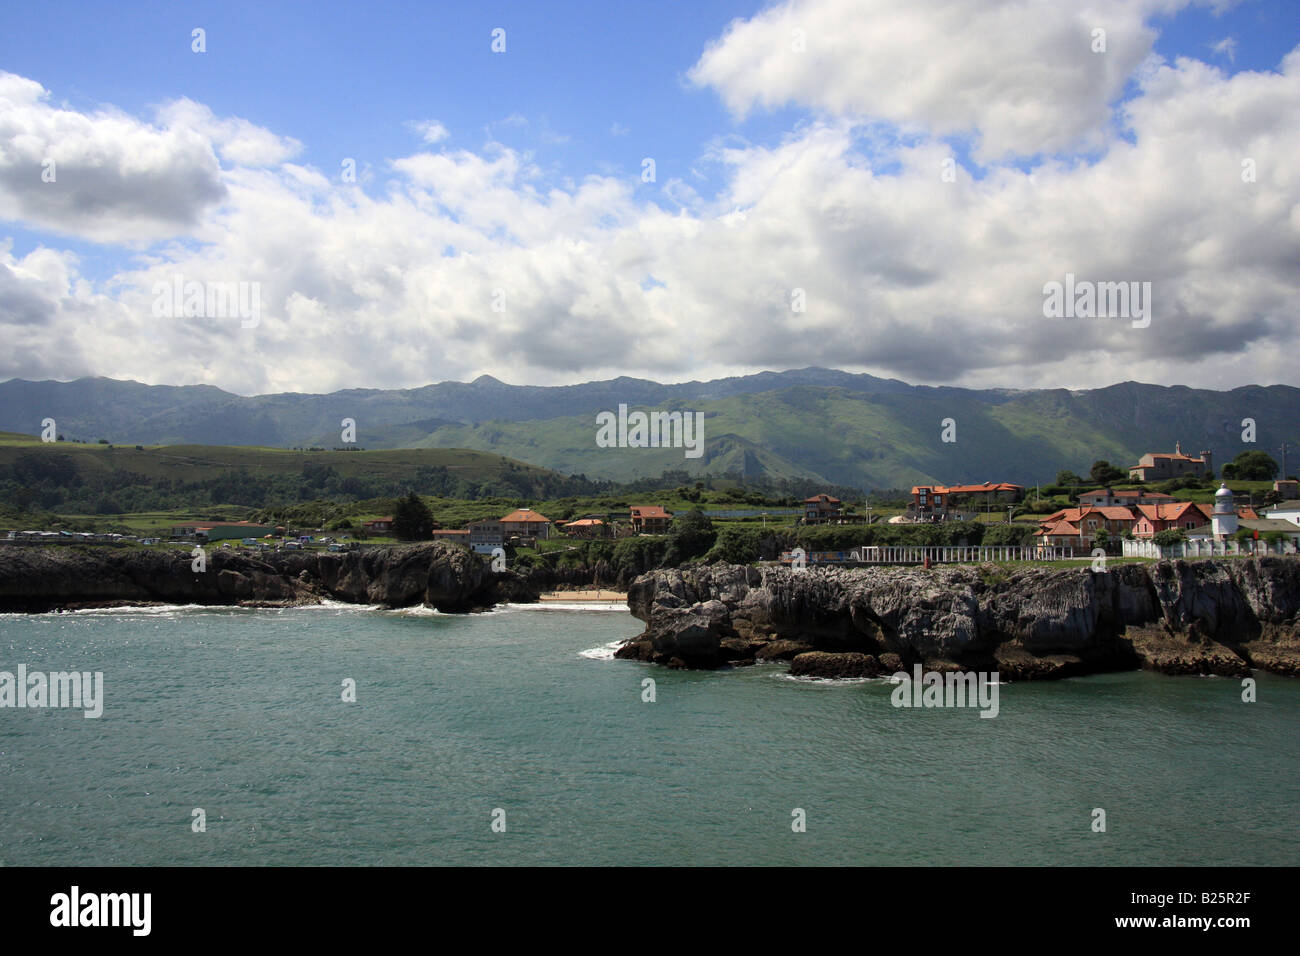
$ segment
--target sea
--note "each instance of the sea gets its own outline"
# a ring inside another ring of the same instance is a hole
[[[998,716],[984,719],[977,708],[898,708],[888,680],[824,681],[791,678],[784,663],[706,672],[675,670],[612,658],[615,646],[642,629],[624,606],[509,606],[467,616],[333,604],[284,610],[157,607],[0,617],[0,671],[103,673],[103,716],[69,708],[0,708],[0,865],[126,865],[1294,865],[1300,862],[1300,681],[1257,673],[1252,702],[1241,680],[1118,673],[1048,683],[1000,683]]]

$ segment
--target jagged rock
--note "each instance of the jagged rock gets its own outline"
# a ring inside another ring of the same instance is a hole
[[[814,651],[796,655],[790,663],[790,675],[825,678],[864,678],[880,676],[882,672],[877,657],[856,652],[838,653]]]
[[[813,646],[805,642],[783,639],[765,643],[756,650],[755,657],[759,660],[789,660],[813,650]]]
[[[193,572],[189,551],[67,546],[0,546],[0,611],[38,612],[62,608],[150,602],[211,605],[319,603],[323,598],[396,607],[425,603],[444,611],[464,611],[492,605],[505,590],[514,601],[537,600],[537,595],[516,575],[493,575],[479,555],[438,542],[350,552],[284,552],[253,556],[222,548],[210,551],[204,572]]]
[[[1080,568],[979,566],[765,569],[723,565],[660,570],[640,576],[629,584],[629,607],[646,625],[645,632],[620,649],[619,656],[662,663],[675,658],[690,667],[715,667],[721,663],[802,656],[810,651],[877,656],[881,671],[892,673],[920,662],[931,668],[996,669],[1009,679],[1044,679],[1143,666],[1169,673],[1239,674],[1255,665],[1282,674],[1300,674],[1300,560],[1282,557],[1121,564],[1102,572]]]

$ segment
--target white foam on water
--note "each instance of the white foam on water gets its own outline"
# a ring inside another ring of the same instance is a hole
[[[102,616],[130,615],[167,616],[196,611],[216,610],[225,611],[250,611],[263,609],[221,605],[168,604],[164,605],[132,605],[102,608],[87,608],[68,610],[43,612],[47,616],[54,616],[62,614]]]
[[[595,647],[584,650],[579,652],[579,656],[583,658],[595,660],[614,660],[616,650],[626,642],[620,639]]]
[[[801,676],[791,675],[787,672],[770,675],[777,679],[801,684],[819,686],[844,686],[873,683],[892,682],[888,680],[876,677],[868,678],[827,678],[812,676]]]
[[[443,612],[438,611],[436,608],[424,605],[415,605],[410,607],[391,609],[384,609],[386,614],[387,613],[399,616],[416,617],[424,617],[443,616]]]

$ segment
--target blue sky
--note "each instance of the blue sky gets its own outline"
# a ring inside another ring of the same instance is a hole
[[[573,199],[589,181],[622,183],[615,229],[585,238],[612,251],[642,220],[663,226],[653,211],[716,228],[731,207],[754,209],[742,230],[759,244],[753,252],[775,277],[829,255],[816,233],[791,231],[791,258],[780,260],[780,216],[758,222],[764,205],[779,209],[783,174],[822,153],[839,157],[825,181],[828,195],[905,178],[932,149],[954,156],[971,184],[1040,178],[1047,167],[1102,166],[1116,157],[1117,144],[1147,145],[1113,107],[1146,97],[1142,69],[1186,57],[1215,69],[1193,81],[1244,90],[1233,78],[1258,71],[1280,78],[1283,59],[1300,41],[1300,5],[1286,0],[1249,0],[1224,8],[1173,1],[1178,11],[1108,18],[1112,45],[1099,102],[1086,103],[1088,83],[1061,82],[1019,127],[1002,129],[998,112],[977,102],[946,108],[972,76],[991,77],[1035,54],[1035,30],[1050,44],[1069,43],[1088,23],[1055,23],[1061,6],[1033,2],[1025,39],[994,32],[975,3],[967,30],[938,29],[945,47],[919,41],[893,72],[916,70],[928,88],[926,103],[912,103],[908,83],[870,74],[845,41],[861,35],[863,48],[898,27],[907,6],[877,0],[835,9],[836,0],[795,2],[788,16],[757,3],[205,4],[9,4],[0,10],[0,70],[44,87],[43,108],[98,121],[106,110],[152,128],[172,128],[157,113],[178,100],[193,101],[219,120],[238,120],[299,146],[278,159],[337,182],[343,159],[355,159],[364,176],[355,188],[378,204],[418,187],[445,196],[447,179],[413,181],[398,161],[421,153],[487,162],[506,154],[524,171],[502,173],[516,193],[555,212],[551,192]],[[40,250],[56,250],[90,289],[129,311],[134,306],[115,291],[161,260],[205,250],[229,265],[251,238],[235,232],[223,204],[194,204],[205,228],[123,232],[36,210],[25,197],[0,208],[0,234],[16,264]],[[1022,378],[1032,355],[1002,363],[987,356],[959,370],[953,357],[920,366],[900,346],[855,352],[714,345],[707,355],[647,358],[646,348],[615,349],[602,367],[572,357],[530,368],[516,357],[498,369],[478,357],[428,372],[457,378],[486,370],[512,380],[575,380],[622,371],[672,379],[699,370],[754,371],[785,355],[794,363],[843,364],[915,380],[992,382],[1008,367]],[[907,263],[881,261],[870,283],[848,274],[817,276],[825,300],[834,297],[841,324],[856,302],[874,301],[865,336],[896,334],[909,309],[904,293],[942,271],[918,253]],[[649,251],[637,283],[647,295],[642,327],[661,317],[670,338],[696,322],[663,313],[714,309],[688,277]],[[751,52],[765,33],[784,38],[786,23],[809,24],[817,70],[803,77]],[[296,384],[272,373],[234,378],[213,366],[198,376],[238,391]],[[881,212],[847,210],[866,255],[891,260],[891,251],[867,251]],[[546,229],[526,238],[500,223],[475,238],[506,238],[501,255],[544,242]],[[2,375],[69,377],[89,370],[90,355],[59,368],[5,368]],[[214,138],[215,177],[229,186],[248,182]],[[1254,301],[1235,318],[1247,329],[1276,331]],[[475,324],[453,310],[443,317],[442,336]],[[426,143],[416,127],[421,120],[441,123],[446,137]],[[331,226],[340,219],[320,193],[309,200]],[[1145,372],[1156,350],[1144,346],[1126,357]],[[1069,119],[1081,109],[1110,110],[1096,123]],[[556,321],[541,303],[553,290],[534,295],[537,322]],[[442,208],[442,225],[459,223],[473,211]],[[963,310],[925,305],[931,324]],[[506,30],[506,53],[491,52],[491,30]],[[640,182],[643,157],[655,158],[656,181]],[[206,53],[190,51],[194,27],[206,30]],[[138,375],[139,369],[108,363],[101,374]],[[1016,109],[1030,90],[1009,96],[1003,116]],[[313,296],[325,316],[345,306]],[[964,65],[944,76],[926,60]],[[1099,346],[1124,350],[1110,333],[1099,333]],[[1085,54],[1061,70],[1094,68]],[[1205,314],[1197,336],[1222,319]],[[1032,130],[1060,123],[1037,141]],[[414,365],[397,378],[413,385]]]

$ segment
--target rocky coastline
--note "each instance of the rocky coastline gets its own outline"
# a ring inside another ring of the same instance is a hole
[[[775,660],[789,660],[792,674],[813,677],[880,677],[921,664],[928,670],[995,670],[1010,680],[1052,679],[1098,672],[1144,668],[1169,674],[1244,676],[1256,669],[1300,677],[1300,561],[1281,557],[1119,564],[1099,573],[1088,568],[978,566],[790,569],[719,565],[659,570],[638,577],[629,587],[629,608],[647,627],[615,653],[617,657],[686,668],[713,668]]]
[[[921,664],[928,670],[996,670],[1009,680],[1048,679],[1141,667],[1169,674],[1243,676],[1256,669],[1300,677],[1300,561],[1282,557],[1118,564],[1101,573],[1088,568],[971,566],[790,569],[717,564],[655,570],[635,578],[628,586],[628,607],[646,628],[619,648],[617,657],[678,667],[709,668],[788,660],[792,675],[815,677],[880,677]],[[600,580],[590,569],[571,569],[563,575],[493,571],[482,557],[445,543],[431,542],[349,552],[277,552],[258,556],[227,548],[209,551],[204,572],[194,572],[188,551],[83,547],[0,547],[0,612],[39,612],[143,604],[279,607],[335,601],[395,608],[421,604],[454,614],[487,609],[504,602],[535,603],[542,591]]]
[[[433,542],[349,552],[277,552],[258,556],[220,548],[209,551],[203,572],[193,571],[191,554],[183,549],[165,550],[98,548],[91,546],[0,546],[0,612],[31,612],[142,604],[186,604],[222,606],[277,607],[319,603],[329,600],[394,608],[423,604],[449,613],[486,609],[503,602],[537,602],[538,590],[530,581],[511,571],[495,573],[481,557],[454,546]]]

